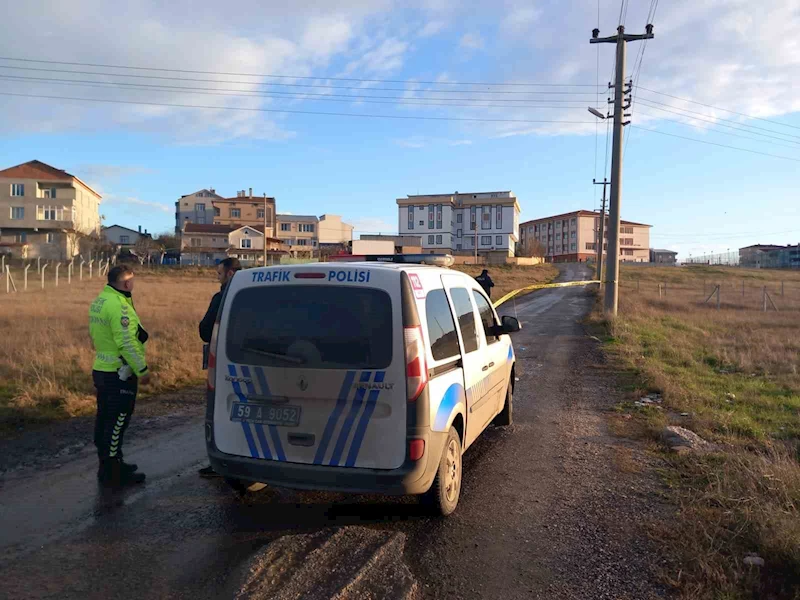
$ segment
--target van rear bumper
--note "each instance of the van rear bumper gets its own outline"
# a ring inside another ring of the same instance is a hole
[[[207,452],[214,471],[224,477],[264,483],[275,486],[307,490],[332,491],[355,493],[376,493],[390,495],[420,494],[426,492],[432,485],[448,433],[433,432],[429,430],[411,433],[412,438],[425,440],[425,453],[419,461],[411,461],[408,457],[400,468],[391,470],[303,464],[225,454],[218,450],[209,431],[213,431],[213,423],[206,421]]]

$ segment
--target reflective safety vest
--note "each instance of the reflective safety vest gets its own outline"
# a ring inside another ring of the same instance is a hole
[[[141,376],[149,370],[146,363],[144,345],[139,341],[138,332],[140,322],[130,297],[112,287],[107,285],[89,307],[89,331],[96,353],[92,369],[103,372],[115,372],[126,363],[130,366],[136,376]]]

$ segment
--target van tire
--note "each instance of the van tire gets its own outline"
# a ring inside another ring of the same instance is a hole
[[[462,481],[462,442],[455,428],[451,426],[441,455],[436,475],[431,487],[421,498],[422,504],[428,507],[435,514],[439,516],[447,516],[453,513],[457,506],[460,496]]]
[[[225,478],[225,481],[231,489],[239,495],[243,495],[249,492],[254,493],[262,490],[266,487],[266,483],[253,482],[230,478]]]
[[[494,418],[493,423],[496,426],[504,427],[509,426],[513,423],[513,382],[509,380],[504,406],[500,413]]]

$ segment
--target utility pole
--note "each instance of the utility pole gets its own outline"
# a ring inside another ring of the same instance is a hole
[[[607,316],[616,316],[618,307],[619,260],[620,246],[620,222],[622,186],[623,138],[623,126],[629,124],[622,119],[627,116],[624,112],[631,104],[623,104],[624,98],[630,91],[630,87],[625,91],[624,81],[626,64],[626,46],[628,41],[650,39],[654,37],[652,24],[646,24],[646,34],[626,35],[624,25],[619,25],[617,35],[599,39],[599,29],[593,29],[591,43],[616,43],[616,67],[614,107],[614,125],[612,150],[611,191],[609,214],[609,239],[606,264],[606,280],[604,304],[604,311]]]
[[[263,252],[263,256],[264,266],[267,267],[267,197],[266,193],[263,194],[264,200],[264,230],[263,245],[264,243]]]
[[[597,243],[597,270],[596,279],[604,283],[602,279],[603,256],[604,240],[604,230],[606,201],[606,187],[610,184],[605,177],[603,182],[598,182],[593,178],[593,185],[603,185],[602,203],[599,226],[599,240]]]

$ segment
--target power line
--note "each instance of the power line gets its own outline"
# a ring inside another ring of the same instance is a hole
[[[706,104],[696,101],[643,87],[637,85],[636,87],[642,90],[690,103],[702,106],[716,110],[720,110],[726,112],[751,119],[763,121],[795,129],[800,129],[800,126],[796,126],[789,124],[773,120],[755,116],[712,105]]]
[[[637,59],[634,63],[634,67],[631,85],[633,85],[633,81],[639,82],[645,51],[649,41],[646,38],[641,46]],[[650,8],[645,23],[645,28],[648,24],[652,24],[658,7],[658,0],[651,0]],[[634,89],[631,102],[631,116],[633,114],[637,100],[637,95],[638,89]],[[625,147],[623,150],[623,157],[625,154],[633,132],[627,137],[625,143]],[[636,63],[638,60],[638,67]]]
[[[237,96],[236,92],[244,92],[239,96],[248,97],[280,97],[287,96],[292,99],[339,98],[351,99],[355,101],[365,101],[372,98],[395,100],[421,105],[425,104],[410,101],[419,100],[433,100],[442,104],[431,103],[430,105],[449,106],[474,106],[470,104],[449,104],[453,102],[465,101],[470,102],[490,102],[494,101],[509,102],[550,102],[578,104],[581,109],[584,105],[583,101],[548,99],[543,100],[533,99],[512,99],[448,98],[435,98],[424,96],[411,97],[397,96],[316,93],[295,91],[291,92],[240,89],[173,86],[165,84],[154,84],[98,81],[92,80],[29,77],[19,76],[0,75],[0,79],[19,81],[29,81],[37,83],[54,83],[60,85],[74,85],[82,87],[116,88],[127,89],[155,89],[161,91],[175,91],[192,93],[196,91],[209,92],[224,92],[216,95],[226,95]],[[478,106],[494,106],[506,108],[526,107],[535,107],[532,105],[474,105]]]
[[[800,162],[800,159],[778,155],[742,148],[727,145],[689,137],[660,131],[639,126],[630,125],[633,128],[658,134],[673,137],[704,144],[756,154],[786,160],[797,162]]]
[[[800,145],[800,141],[795,141],[780,137],[772,136],[732,125],[728,125],[724,123],[719,123],[712,119],[706,119],[695,116],[686,115],[679,112],[655,106],[651,106],[644,98],[642,101],[646,107],[665,112],[678,115],[687,118],[709,123],[716,127],[724,127],[736,130],[744,131],[751,134],[763,137]],[[781,135],[789,135],[787,134],[778,134]],[[791,137],[799,137],[797,136],[788,136]]]
[[[368,118],[377,118],[411,120],[476,122],[489,122],[543,124],[592,124],[592,121],[544,120],[512,119],[453,117],[435,117],[431,116],[348,113],[286,109],[274,109],[247,107],[217,106],[209,105],[191,105],[176,103],[162,103],[138,101],[57,96],[0,92],[4,96],[92,102],[119,104],[152,106],[220,110],[230,110],[255,112],[298,114]]]
[[[247,81],[234,81],[226,80],[160,76],[102,72],[22,67],[0,65],[0,69],[9,69],[25,71],[86,75],[110,77],[125,77],[129,78],[210,83],[292,87],[334,89],[363,90],[407,92],[414,91],[421,91],[427,93],[435,93],[448,94],[457,93],[518,95],[516,94],[533,95],[561,95],[591,97],[590,92],[550,91],[478,90],[436,90],[432,89],[416,90],[405,88],[367,88],[356,86],[336,86],[321,84],[307,84]]]
[[[785,134],[781,132],[752,125],[733,120],[698,112],[653,100],[649,98],[642,98],[641,101],[650,104],[661,106],[668,107],[671,109],[680,111],[692,115],[696,115],[704,117],[710,117],[714,122],[723,121],[721,122],[732,123],[744,127],[778,135],[800,139],[800,136],[792,134]],[[653,108],[667,112],[674,112],[664,109],[658,109],[657,106],[650,106]]]
[[[739,134],[709,128],[708,131],[719,134],[727,135],[759,142],[799,150],[798,146],[792,146],[788,144],[782,144],[763,139],[756,138]],[[694,129],[697,127],[690,123],[652,114],[653,113],[643,112],[644,116],[650,116],[656,119],[678,124],[690,128]],[[685,117],[690,119],[693,117]]]
[[[484,86],[567,87],[594,87],[590,84],[566,84],[523,82],[475,82],[404,80],[352,78],[320,76],[310,76],[248,73],[195,70],[151,67],[60,61],[32,59],[0,56],[0,60],[70,66],[80,66],[98,68],[110,68],[131,70],[179,73],[251,77],[287,79],[322,80],[370,83],[392,83],[412,85],[421,84],[427,85]]]

